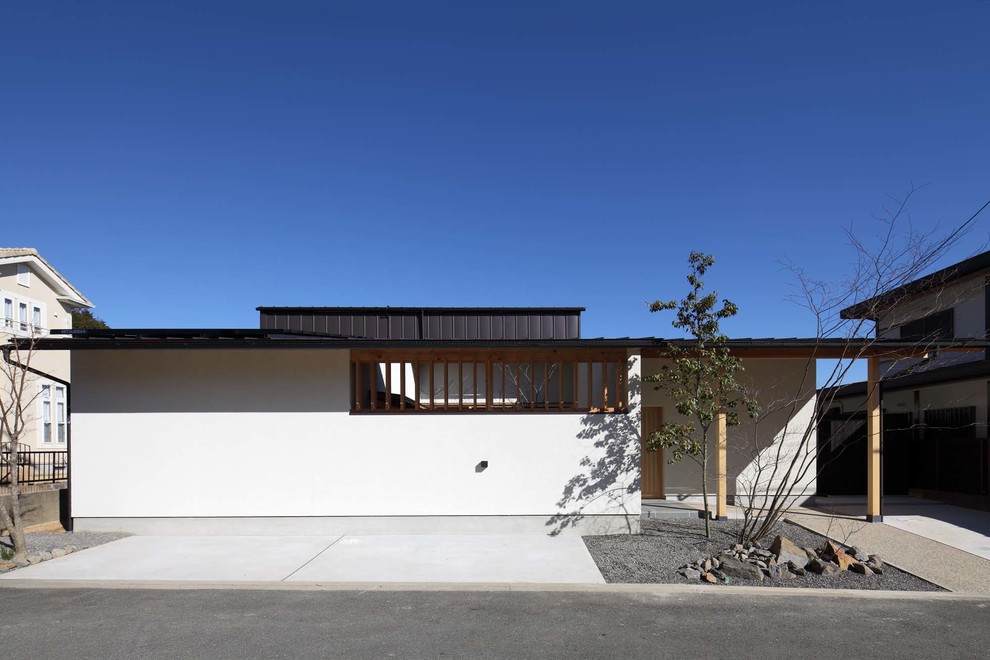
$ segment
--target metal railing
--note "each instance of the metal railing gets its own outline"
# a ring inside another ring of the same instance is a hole
[[[22,485],[63,481],[67,478],[68,466],[68,451],[17,451],[17,482]],[[11,485],[11,456],[9,451],[4,451],[0,456],[0,486]]]

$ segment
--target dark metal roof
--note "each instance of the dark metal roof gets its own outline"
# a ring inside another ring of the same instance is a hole
[[[51,337],[34,340],[37,350],[73,350],[195,348],[308,348],[343,349],[481,349],[530,348],[577,348],[662,349],[672,346],[691,349],[693,341],[688,339],[647,337],[635,338],[624,337],[612,338],[493,340],[428,340],[374,339],[255,329],[77,329],[73,330],[51,330]],[[857,340],[806,338],[732,338],[725,343],[730,349],[754,349],[831,352],[867,347],[877,347],[877,352],[918,349],[917,342],[902,340],[879,340],[867,337]],[[930,350],[965,347],[975,349],[990,347],[987,340],[958,339],[925,343],[925,349]]]
[[[841,310],[840,317],[846,319],[862,319],[877,320],[877,311],[882,311],[909,296],[916,295],[990,268],[990,251],[987,251],[928,275],[912,281],[879,295]]]
[[[484,313],[507,312],[511,313],[582,312],[586,311],[586,307],[424,307],[394,306],[351,307],[291,306],[259,306],[255,310],[265,312],[279,312],[288,311],[293,312],[308,311],[315,312],[354,313],[425,312],[437,313],[448,312],[458,313],[473,312]]]
[[[338,308],[324,307],[260,307],[260,328],[271,331],[297,331],[385,340],[549,340],[576,339],[580,337],[580,320],[582,308],[541,308],[389,307]]]

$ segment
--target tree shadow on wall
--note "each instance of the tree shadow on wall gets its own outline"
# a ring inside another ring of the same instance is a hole
[[[594,453],[583,457],[579,464],[582,470],[567,481],[557,506],[560,511],[545,522],[551,536],[558,535],[568,528],[577,526],[586,516],[606,512],[610,514],[624,514],[628,531],[634,532],[627,506],[632,497],[638,505],[640,494],[640,473],[641,451],[640,444],[641,414],[640,397],[642,385],[640,375],[628,378],[630,406],[627,414],[589,414],[582,416],[583,428],[576,437],[582,440],[593,440]],[[637,358],[630,358],[627,367],[633,367]],[[593,504],[593,514],[584,513]],[[632,513],[632,518],[638,518],[639,513]]]

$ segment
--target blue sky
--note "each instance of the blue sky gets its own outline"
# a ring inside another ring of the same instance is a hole
[[[799,336],[813,333],[812,317],[787,300],[794,280],[779,264],[788,259],[827,280],[846,273],[850,255],[841,229],[852,224],[865,236],[879,230],[871,216],[913,184],[928,183],[909,208],[916,228],[952,225],[967,217],[990,196],[990,40],[990,2],[688,3],[128,2],[6,3],[0,11],[0,210],[6,246],[35,246],[96,304],[96,313],[115,327],[256,327],[256,305],[584,305],[586,336],[673,336],[668,317],[648,314],[644,301],[683,295],[688,252],[709,251],[718,259],[710,283],[741,307],[726,329],[733,336]],[[985,219],[949,259],[967,257],[988,239]]]

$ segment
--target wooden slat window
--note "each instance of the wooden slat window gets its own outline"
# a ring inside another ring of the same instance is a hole
[[[451,351],[447,352],[395,350],[389,351],[352,351],[351,371],[352,385],[351,411],[355,413],[486,412],[585,413],[627,413],[628,398],[625,354],[620,352],[570,350],[548,351]]]

